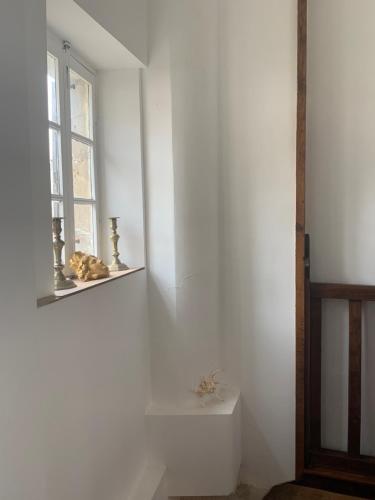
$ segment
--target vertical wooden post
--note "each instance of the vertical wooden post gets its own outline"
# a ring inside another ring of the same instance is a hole
[[[321,358],[322,352],[321,345],[322,323],[322,300],[319,298],[313,298],[311,301],[311,319],[310,342],[310,412],[309,416],[310,428],[310,441],[309,445],[312,450],[317,450],[321,448]]]
[[[362,305],[361,301],[357,301],[351,300],[349,304],[349,401],[348,424],[348,453],[353,456],[360,456],[361,424],[361,348],[362,326]]]
[[[296,479],[303,477],[305,461],[305,257],[304,253],[305,239],[305,167],[306,145],[306,77],[307,55],[307,0],[298,0],[298,24],[297,71],[298,85],[297,108],[296,167]]]
[[[305,236],[305,320],[304,329],[305,351],[305,365],[304,369],[305,385],[305,433],[304,437],[305,461],[305,467],[309,462],[309,452],[311,440],[309,416],[311,413],[311,388],[310,386],[311,374],[311,308],[310,271],[310,237],[307,233]]]

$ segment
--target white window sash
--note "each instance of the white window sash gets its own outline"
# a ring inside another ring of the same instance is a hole
[[[50,121],[48,126],[60,132],[61,140],[61,152],[62,174],[63,192],[62,196],[51,195],[52,200],[63,202],[64,212],[65,254],[68,259],[75,249],[74,208],[74,203],[87,204],[93,206],[93,238],[94,254],[100,255],[99,238],[99,213],[97,161],[96,138],[95,74],[86,64],[81,62],[70,48],[67,52],[63,47],[63,41],[54,36],[50,31],[47,35],[47,49],[58,61],[58,80],[59,90],[58,94],[60,113],[60,124]],[[69,68],[74,71],[91,84],[92,94],[91,110],[92,110],[91,139],[71,131],[70,89]],[[72,145],[72,138],[92,147],[93,153],[92,181],[92,199],[74,198],[73,191]]]

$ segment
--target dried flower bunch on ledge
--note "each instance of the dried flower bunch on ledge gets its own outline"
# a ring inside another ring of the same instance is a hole
[[[204,406],[209,400],[213,398],[223,402],[223,398],[220,396],[221,384],[216,378],[220,370],[211,371],[207,376],[201,377],[200,381],[197,387],[193,391],[201,400],[201,405]]]
[[[94,256],[86,254],[82,252],[76,252],[72,254],[70,259],[69,264],[75,273],[78,279],[85,282],[93,280],[101,279],[109,277],[109,268],[104,264],[102,260]]]

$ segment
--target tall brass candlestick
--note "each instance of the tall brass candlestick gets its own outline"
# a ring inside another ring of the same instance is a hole
[[[113,260],[109,268],[110,270],[115,272],[129,269],[127,265],[121,262],[119,258],[118,243],[120,237],[117,232],[117,220],[120,217],[112,217],[108,219],[110,220],[111,234],[110,238],[112,242],[113,246],[113,250],[112,257],[113,255]]]
[[[54,287],[55,291],[68,289],[76,287],[76,284],[71,280],[65,277],[64,272],[63,274],[64,265],[62,261],[62,252],[65,242],[61,239],[62,225],[62,217],[53,217],[52,222],[53,239],[54,261]]]

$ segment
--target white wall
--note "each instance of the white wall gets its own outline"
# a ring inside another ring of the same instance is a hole
[[[165,13],[169,0],[150,1],[149,24],[150,61],[148,69],[142,73],[142,85],[144,112],[144,135],[146,223],[146,235],[150,322],[153,326],[153,333],[150,338],[151,354],[152,399],[166,402],[176,397],[180,390],[183,375],[179,370],[180,356],[176,356],[176,295],[175,291],[176,281],[175,246],[173,156],[172,141],[172,114],[170,65],[170,45],[166,34],[169,27],[169,20]]]
[[[309,8],[308,151],[308,223],[311,234],[311,260],[313,279],[320,281],[333,281],[367,283],[372,285],[375,281],[375,269],[371,264],[375,250],[375,229],[373,185],[374,179],[373,159],[375,155],[375,128],[372,105],[375,95],[375,63],[370,56],[369,47],[374,39],[374,20],[375,6],[372,0],[316,0]]]
[[[259,0],[230,2],[157,0],[150,2],[150,65],[143,75],[145,103],[147,213],[149,242],[148,251],[150,278],[151,323],[154,327],[152,354],[153,399],[159,404],[185,404],[192,377],[219,365],[226,370],[228,378],[241,386],[243,397],[244,463],[248,480],[261,487],[292,479],[294,475],[294,363],[294,273],[296,74],[296,1]],[[162,236],[156,244],[158,231]]]
[[[75,0],[77,4],[81,7],[101,25],[116,38],[145,65],[148,57],[147,50],[147,16],[148,0]]]
[[[148,254],[151,314],[151,322],[154,328],[152,339],[152,364],[153,398],[159,404],[185,404],[193,397],[191,390],[194,381],[201,375],[219,366],[218,289],[218,238],[217,183],[218,175],[217,142],[218,109],[217,94],[217,1],[184,0],[177,2],[169,0],[158,0],[150,3],[150,63],[143,75],[145,130]]]
[[[375,64],[371,49],[375,40],[375,3],[371,0],[314,0],[309,7],[308,88],[307,215],[308,230],[311,235],[311,263],[312,279],[316,281],[370,284],[375,284],[374,254],[375,250],[374,184],[375,132],[374,114],[375,90]],[[347,441],[348,323],[348,307],[343,303],[331,303],[325,307],[323,339],[324,370],[323,385],[323,438],[325,445],[346,450]],[[362,453],[375,454],[375,436],[373,423],[375,418],[374,377],[373,364],[375,345],[372,333],[375,319],[374,305],[367,305],[364,314],[364,391]]]
[[[35,9],[32,2],[27,3],[25,14],[29,20],[26,24],[25,29],[27,75],[27,107],[28,127],[26,133],[29,137],[29,155],[31,184],[28,189],[31,189],[32,203],[28,209],[32,209],[33,219],[30,228],[33,246],[29,250],[32,256],[36,291],[37,297],[43,297],[49,294],[53,286],[53,275],[50,271],[53,261],[52,252],[41,252],[40,248],[49,248],[51,227],[50,210],[51,203],[49,194],[50,189],[48,145],[48,136],[44,133],[48,125],[48,116],[45,110],[45,88],[46,60],[44,56],[45,51],[39,49],[45,46],[45,30],[35,31],[35,26],[45,25],[45,14],[43,1],[38,1]],[[34,65],[43,71],[35,71]],[[35,122],[41,126],[36,127]]]
[[[245,477],[255,485],[266,486],[292,479],[294,475],[295,347],[294,303],[295,201],[296,60],[296,0],[240,0],[233,2],[220,0],[220,125],[221,177],[220,181],[221,318],[225,367],[240,384],[243,404],[243,463]]]
[[[176,269],[176,293],[178,330],[183,354],[184,390],[190,390],[194,381],[211,370],[220,367],[220,353],[218,287],[219,256],[218,247],[218,95],[218,61],[217,0],[206,0],[202,6],[201,0],[171,1],[171,77],[174,173]]]
[[[294,209],[296,62],[296,1],[258,0],[230,2],[222,0],[151,0],[150,7],[151,66],[144,74],[148,252],[153,398],[168,404],[185,404],[193,378],[221,364],[243,392],[244,464],[251,482],[263,486],[293,478],[294,454]],[[145,459],[143,412],[148,399],[147,295],[145,277],[142,273],[38,310],[35,305],[36,291],[31,260],[24,257],[33,235],[31,180],[35,174],[29,162],[30,144],[45,161],[40,171],[48,176],[47,145],[39,134],[28,136],[28,123],[39,123],[30,104],[37,95],[36,87],[26,83],[44,73],[44,14],[41,0],[4,0],[0,22],[0,57],[4,75],[0,82],[0,110],[3,117],[0,141],[4,171],[0,186],[1,266],[0,312],[0,381],[3,398],[0,414],[0,441],[1,457],[0,498],[5,500],[86,500],[121,499],[129,493]],[[127,3],[104,3],[84,0],[80,3],[118,36],[133,32],[119,14]],[[37,212],[48,206],[48,193],[35,194]],[[27,9],[33,9],[34,27],[28,31]],[[48,219],[39,222],[43,235],[50,234]],[[135,17],[129,16],[129,23],[143,18],[133,1]]]
[[[127,69],[112,71],[101,71],[97,73],[96,83],[97,105],[97,129],[100,201],[100,208],[102,252],[105,262],[112,262],[112,249],[110,237],[110,226],[108,218],[114,216],[121,217],[118,221],[119,245],[120,259],[130,267],[141,267],[145,263],[142,158],[140,76],[138,69]]]
[[[148,398],[148,359],[146,280],[143,272],[40,309],[36,308],[37,292],[34,273],[39,271],[33,262],[33,236],[36,220],[47,244],[38,259],[50,271],[51,260],[50,223],[48,214],[39,221],[39,213],[49,214],[48,187],[48,159],[46,119],[46,102],[41,100],[41,89],[45,83],[45,14],[42,0],[4,0],[1,5],[0,28],[0,62],[2,69],[0,88],[1,135],[0,140],[2,179],[0,185],[0,393],[0,498],[6,500],[87,500],[122,499],[127,497],[146,458],[143,417]],[[41,163],[35,168],[36,158]],[[39,185],[47,187],[46,193]]]
[[[83,59],[90,67],[99,70],[111,70],[127,68],[136,68],[143,67],[144,64],[122,43],[108,31],[95,19],[96,11],[94,10],[91,16],[73,0],[46,0],[47,12],[47,22],[49,31],[53,32],[58,38],[69,41],[76,55]],[[134,20],[137,24],[139,32],[144,32],[146,28],[146,20]]]

